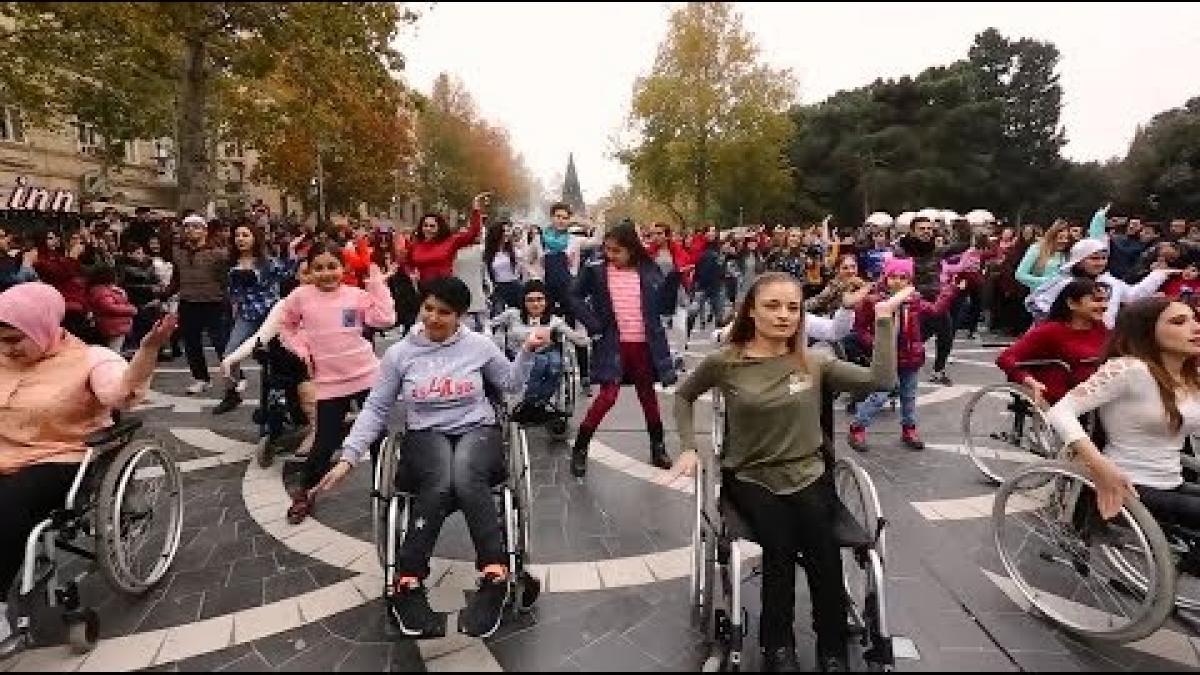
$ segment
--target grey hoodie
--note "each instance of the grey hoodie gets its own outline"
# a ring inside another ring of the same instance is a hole
[[[525,385],[533,362],[524,348],[519,351],[515,363],[511,363],[490,339],[460,326],[458,332],[442,343],[431,342],[422,331],[414,331],[387,350],[381,362],[379,377],[343,445],[341,459],[354,465],[369,455],[369,446],[385,432],[390,412],[398,399],[405,401],[406,430],[433,431],[453,435],[496,424],[494,410],[483,385],[509,393],[519,392]]]

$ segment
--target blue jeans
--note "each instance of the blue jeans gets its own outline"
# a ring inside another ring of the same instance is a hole
[[[533,363],[524,394],[524,401],[533,404],[545,404],[551,400],[556,391],[563,372],[563,361],[562,354],[555,348],[548,348],[533,355]]]
[[[254,335],[261,325],[261,321],[257,322],[253,322],[236,316],[233,325],[230,331],[228,342],[224,352],[226,354],[230,354],[235,350],[243,343]],[[231,374],[235,380],[243,379],[244,375],[239,365],[233,369]]]
[[[905,427],[917,427],[916,402],[916,397],[919,369],[909,369],[901,368],[898,372],[898,387],[901,410],[901,424]],[[865,428],[869,427],[875,417],[888,399],[890,392],[884,391],[878,391],[871,394],[863,401],[857,405],[854,423],[859,426]]]

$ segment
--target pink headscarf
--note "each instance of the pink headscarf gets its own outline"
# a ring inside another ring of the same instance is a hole
[[[912,279],[914,272],[914,263],[912,259],[908,258],[899,258],[893,257],[886,260],[882,269],[881,278],[885,280],[891,276],[902,275],[907,276]]]
[[[63,338],[63,330],[61,326],[66,310],[65,301],[61,293],[52,286],[41,282],[28,282],[16,285],[0,294],[0,322],[19,330],[45,351],[49,352],[59,346]]]

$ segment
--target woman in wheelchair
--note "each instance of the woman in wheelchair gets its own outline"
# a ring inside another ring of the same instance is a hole
[[[470,636],[487,637],[496,630],[509,595],[502,523],[490,490],[504,475],[503,441],[493,406],[484,389],[497,389],[515,393],[525,384],[532,362],[531,355],[548,344],[548,330],[532,330],[512,364],[489,338],[466,329],[459,321],[470,305],[470,291],[460,279],[445,276],[429,282],[422,287],[421,331],[413,331],[384,354],[379,378],[344,443],[341,457],[312,493],[330,490],[367,456],[370,446],[385,433],[388,417],[398,398],[404,401],[405,429],[398,473],[405,489],[416,493],[412,508],[411,528],[398,552],[396,585],[389,608],[404,634],[415,638],[439,632],[439,618],[430,608],[423,584],[442,524],[455,507],[462,509],[477,552],[477,566],[482,576],[477,594],[460,616],[460,628]]]
[[[1188,435],[1200,432],[1200,324],[1192,307],[1161,297],[1142,299],[1126,306],[1117,319],[1108,353],[1108,361],[1088,380],[1071,391],[1047,412],[1048,420],[1076,458],[1094,476],[1100,513],[1107,520],[1117,515],[1125,498],[1138,498],[1157,519],[1200,531],[1200,486],[1184,481],[1181,451]],[[1083,429],[1078,418],[1096,410],[1108,439],[1102,453]]]
[[[813,605],[819,663],[825,671],[845,670],[847,645],[847,602],[843,588],[841,560],[831,525],[836,496],[820,450],[824,442],[819,421],[823,390],[867,392],[895,387],[897,369],[893,317],[898,305],[912,293],[911,288],[877,304],[873,362],[866,368],[805,348],[802,292],[798,281],[785,273],[768,273],[756,279],[733,322],[728,347],[707,357],[676,391],[676,418],[683,451],[667,480],[696,473],[697,457],[693,404],[702,393],[718,387],[727,403],[727,442],[720,458],[724,491],[750,526],[763,549],[763,580],[760,640],[768,673],[798,671],[793,637],[796,553],[803,552]]]
[[[1044,407],[1056,403],[1074,387],[1088,379],[1097,369],[1103,357],[1109,334],[1103,318],[1108,309],[1109,295],[1107,287],[1091,279],[1076,279],[1066,285],[1055,300],[1044,322],[1033,327],[999,355],[996,362],[1011,382],[1023,384],[1031,390],[1034,399]],[[1020,365],[1033,362],[1060,362],[1069,366],[1069,370],[1058,368],[1027,368]]]
[[[552,338],[563,337],[578,346],[586,347],[590,342],[585,332],[572,329],[561,317],[550,315],[546,290],[543,282],[534,280],[525,284],[522,296],[522,309],[509,308],[496,317],[491,322],[493,329],[502,329],[507,339],[506,352],[511,355],[517,352],[533,330],[543,327],[549,330]],[[570,415],[572,411],[547,410],[563,375],[563,353],[554,346],[550,345],[534,354],[532,358],[533,364],[521,403],[514,409],[513,420],[522,424],[543,424],[556,415]]]
[[[158,352],[169,340],[177,322],[172,314],[160,319],[143,340],[131,363],[106,347],[90,346],[60,327],[67,308],[62,295],[50,285],[30,281],[0,293],[0,510],[5,524],[0,530],[0,587],[7,599],[10,585],[23,563],[26,540],[33,528],[56,508],[61,508],[86,453],[86,438],[112,424],[112,411],[130,406],[144,396],[156,365]],[[0,640],[10,634],[6,604],[0,601]]]

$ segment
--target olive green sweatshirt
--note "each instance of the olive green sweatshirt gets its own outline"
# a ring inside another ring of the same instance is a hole
[[[739,480],[756,483],[777,494],[794,493],[812,484],[824,471],[820,448],[823,442],[820,417],[823,390],[861,392],[888,390],[895,386],[897,373],[896,344],[892,317],[876,319],[876,338],[870,367],[857,366],[820,351],[807,353],[807,373],[799,369],[791,355],[768,358],[745,357],[731,347],[707,356],[675,392],[675,415],[683,450],[697,449],[694,425],[694,403],[701,394],[714,388],[721,390],[725,402],[727,430],[720,460],[723,469],[733,471]]]

